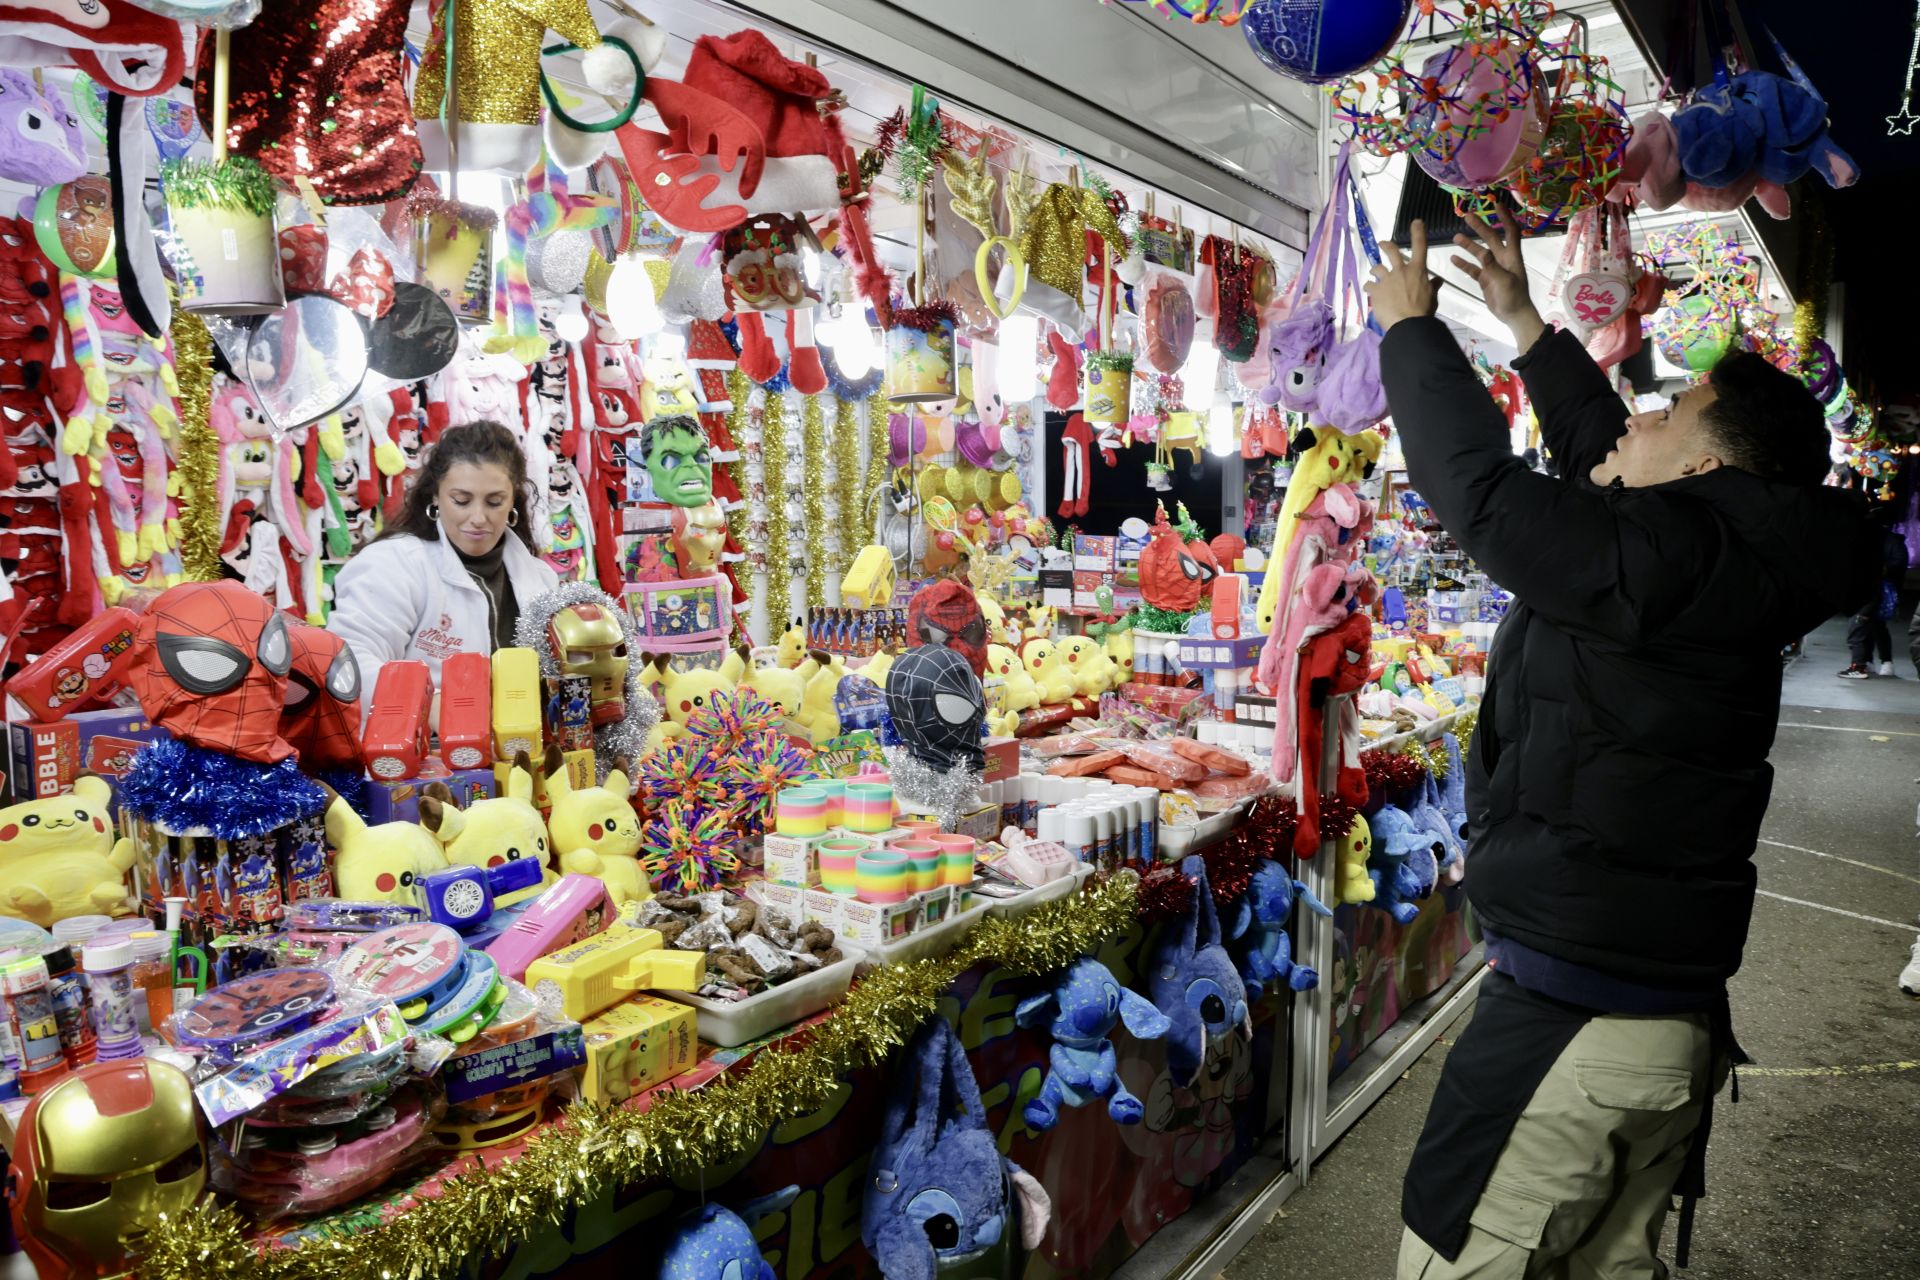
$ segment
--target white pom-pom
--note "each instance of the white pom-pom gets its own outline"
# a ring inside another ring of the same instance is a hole
[[[633,62],[625,51],[609,43],[602,44],[585,52],[582,59],[582,72],[587,83],[597,92],[625,100],[631,96],[637,83]]]
[[[1138,285],[1145,277],[1147,265],[1144,255],[1136,251],[1114,264],[1114,275],[1121,281],[1129,286]]]

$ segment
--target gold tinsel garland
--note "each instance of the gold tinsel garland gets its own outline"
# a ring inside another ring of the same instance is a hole
[[[839,544],[835,562],[835,571],[844,574],[867,539],[861,523],[858,489],[860,477],[860,448],[855,407],[850,400],[841,399],[836,401],[833,426],[832,447],[837,510],[835,514],[839,532]]]
[[[1400,752],[1418,761],[1436,781],[1444,781],[1452,765],[1442,741],[1426,742],[1410,738],[1399,748]],[[1466,759],[1477,722],[1478,710],[1460,712],[1450,730],[1459,741],[1462,761]]]
[[[726,428],[733,445],[734,459],[725,464],[740,498],[736,506],[726,512],[726,521],[730,538],[735,546],[744,550],[748,545],[747,527],[750,498],[744,453],[745,435],[748,423],[748,399],[752,385],[746,374],[736,368],[728,371],[725,379],[730,405],[726,415]],[[745,632],[745,618],[750,617],[754,583],[750,565],[746,561],[736,562],[735,577],[748,598],[738,609],[737,631]]]
[[[162,1223],[145,1237],[142,1280],[197,1280],[228,1275],[257,1280],[339,1280],[343,1276],[423,1280],[454,1273],[476,1257],[498,1255],[606,1191],[649,1177],[690,1178],[733,1161],[759,1144],[771,1126],[815,1112],[828,1102],[845,1072],[887,1060],[937,1009],[939,997],[972,965],[986,961],[1021,974],[1053,973],[1135,924],[1136,880],[1122,874],[1078,896],[1047,904],[1018,919],[985,919],[953,954],[877,969],[796,1049],[764,1049],[742,1075],[721,1077],[694,1091],[660,1090],[645,1112],[580,1103],[568,1108],[563,1123],[540,1131],[516,1160],[449,1179],[440,1197],[421,1200],[396,1221],[353,1234],[316,1239],[297,1248],[261,1248],[249,1237],[249,1219],[220,1203]]]
[[[762,460],[767,509],[766,590],[766,614],[771,644],[792,625],[791,578],[792,559],[788,507],[788,415],[786,395],[770,394],[766,397],[762,435]]]
[[[866,504],[872,501],[876,491],[886,482],[889,450],[888,402],[881,393],[877,392],[866,401],[866,416],[868,453],[865,481],[862,493],[862,545],[872,536],[872,527],[865,522]]]
[[[827,549],[829,485],[827,475],[828,452],[825,417],[818,395],[806,395],[803,401],[802,417],[803,479],[802,488],[806,564],[805,575],[805,595],[808,608],[824,607],[827,603],[826,584],[829,567]]]
[[[179,392],[178,399],[182,431],[176,451],[176,469],[181,485],[181,555],[185,578],[190,581],[216,581],[224,575],[219,553],[223,533],[218,495],[220,441],[209,423],[213,369],[213,343],[209,332],[199,315],[175,308],[171,330]]]

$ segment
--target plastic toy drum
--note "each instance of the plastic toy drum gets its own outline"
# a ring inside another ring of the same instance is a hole
[[[885,342],[887,398],[899,402],[922,403],[951,399],[955,396],[954,325],[944,318],[933,318],[927,329],[896,323],[888,329]]]
[[[862,900],[877,904],[892,904],[906,901],[913,893],[913,870],[907,855],[892,849],[870,849],[857,856],[857,896]]]
[[[854,838],[824,840],[815,850],[822,887],[829,892],[846,895],[854,894],[858,887],[858,857],[873,847],[870,841]]]
[[[1131,371],[1115,367],[1105,367],[1090,358],[1086,365],[1084,383],[1084,419],[1091,424],[1125,423],[1130,416]]]
[[[934,888],[939,882],[941,847],[930,839],[898,839],[889,846],[890,850],[905,857],[908,863],[910,872],[910,891],[921,892]]]
[[[233,317],[263,314],[281,309],[286,303],[276,223],[273,215],[214,205],[193,206],[169,205],[168,218],[176,253],[176,281],[181,309],[198,314]]]

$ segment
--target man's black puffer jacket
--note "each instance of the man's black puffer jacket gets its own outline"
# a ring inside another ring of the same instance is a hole
[[[1461,545],[1516,600],[1491,652],[1486,695],[1468,763],[1469,899],[1486,928],[1535,950],[1643,983],[1680,988],[1715,988],[1739,968],[1757,881],[1751,859],[1771,790],[1770,754],[1781,701],[1781,647],[1873,593],[1878,535],[1866,521],[1862,499],[1833,488],[1786,486],[1729,466],[1651,487],[1599,489],[1586,478],[1619,437],[1629,411],[1572,334],[1548,332],[1517,364],[1562,480],[1530,472],[1511,451],[1505,424],[1444,324],[1429,317],[1398,322],[1382,343],[1382,373],[1414,486]]]

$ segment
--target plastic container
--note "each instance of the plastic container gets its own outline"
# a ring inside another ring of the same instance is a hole
[[[131,974],[135,991],[136,1022],[143,1034],[151,1034],[172,1015],[174,982],[171,962],[172,940],[164,932],[148,930],[130,935],[134,953],[134,962]]]
[[[1069,873],[1012,898],[994,899],[987,904],[987,915],[998,918],[1009,918],[1021,916],[1039,906],[1079,891],[1096,869],[1090,864],[1080,864]]]
[[[79,950],[99,932],[113,923],[112,917],[100,914],[75,916],[55,922],[51,930],[55,942]]]
[[[26,956],[0,967],[0,990],[6,998],[10,1030],[20,1058],[18,1085],[23,1093],[34,1094],[47,1088],[67,1072],[67,1063],[62,1050],[58,1021],[54,1008],[51,976],[45,960],[39,956]]]
[[[789,1026],[843,1000],[854,978],[857,964],[866,957],[866,951],[840,943],[843,959],[815,972],[740,1001],[718,1001],[683,992],[657,991],[651,994],[695,1008],[697,1012],[697,1033],[700,1039],[723,1048],[735,1048]]]
[[[104,943],[95,942],[84,948],[83,959],[92,1007],[98,1057],[102,1062],[138,1056],[142,1051],[135,1011],[133,969],[134,947],[131,941],[123,939]]]
[[[860,968],[903,964],[922,959],[945,956],[955,949],[974,925],[985,917],[991,904],[978,900],[974,907],[934,925],[922,927],[902,938],[868,950]]]
[[[69,1067],[76,1069],[94,1062],[97,1052],[97,1043],[93,1033],[90,995],[71,948],[62,946],[47,953],[44,958],[51,978],[51,995],[63,1054]]]
[[[1196,824],[1162,825],[1157,827],[1159,862],[1176,862],[1193,850],[1225,837],[1238,819],[1244,805],[1237,806],[1211,815]]]

